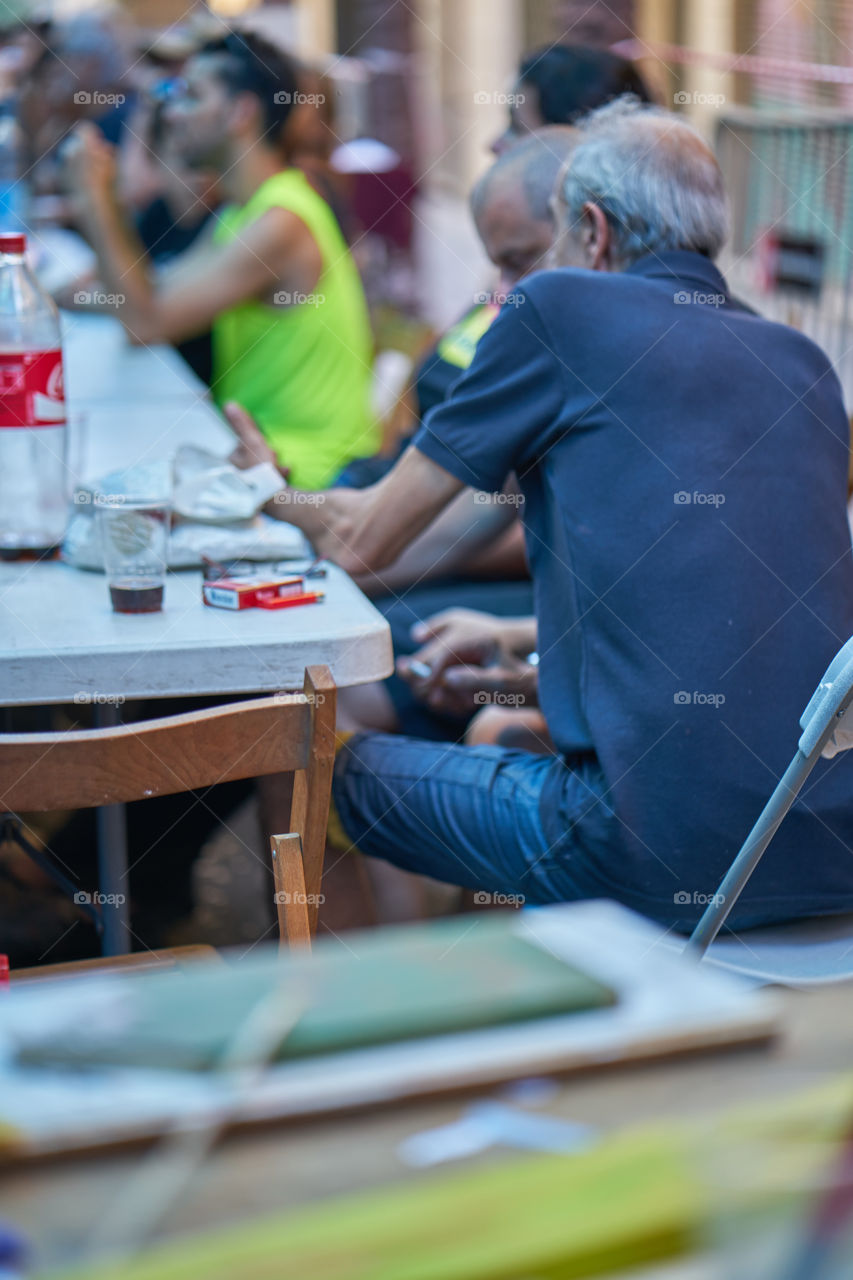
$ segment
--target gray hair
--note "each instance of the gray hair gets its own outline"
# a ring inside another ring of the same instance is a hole
[[[594,111],[576,124],[582,136],[559,181],[558,192],[571,226],[581,220],[584,204],[591,202],[601,207],[611,228],[614,257],[625,266],[647,254],[676,250],[694,250],[715,259],[727,238],[729,219],[723,176],[714,155],[697,133],[682,119],[662,109],[641,104],[636,98],[623,97]]]

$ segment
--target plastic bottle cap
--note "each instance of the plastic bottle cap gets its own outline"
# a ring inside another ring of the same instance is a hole
[[[23,254],[26,250],[26,236],[22,234],[12,233],[0,233],[0,253],[9,254]]]

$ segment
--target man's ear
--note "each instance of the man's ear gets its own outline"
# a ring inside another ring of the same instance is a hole
[[[611,257],[612,239],[610,225],[604,212],[598,204],[588,202],[583,205],[581,240],[587,260],[588,267],[593,270],[608,271],[612,269]]]
[[[260,134],[263,130],[260,104],[256,95],[246,92],[236,94],[230,104],[229,121],[230,128],[236,136],[243,135],[250,129],[257,129]]]

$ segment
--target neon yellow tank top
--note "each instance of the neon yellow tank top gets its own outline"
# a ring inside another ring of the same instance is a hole
[[[302,488],[323,488],[351,458],[373,454],[379,446],[379,434],[370,409],[372,343],[368,313],[357,269],[331,210],[299,170],[288,169],[266,180],[243,207],[229,207],[221,213],[213,240],[224,244],[271,207],[283,207],[302,219],[314,238],[322,256],[322,272],[313,294],[282,300],[281,307],[250,299],[219,314],[213,325],[213,396],[219,405],[235,399],[253,415],[281,462],[291,468],[291,483]]]

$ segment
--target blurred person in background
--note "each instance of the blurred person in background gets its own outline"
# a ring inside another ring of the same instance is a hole
[[[173,80],[151,85],[147,95],[152,101],[141,108],[140,133],[135,136],[141,146],[132,164],[138,179],[133,184],[134,194],[140,198],[145,192],[149,196],[136,210],[129,200],[120,174],[117,179],[117,195],[150,261],[159,270],[176,262],[196,241],[221,203],[218,173],[186,166],[171,145],[165,122],[166,105]],[[200,379],[209,386],[212,380],[212,340],[209,328],[203,332],[175,343],[175,347]],[[55,301],[66,309],[85,309],[84,294],[96,295],[105,291],[97,272],[93,270],[54,291]],[[146,176],[144,183],[138,176],[144,165]]]
[[[555,44],[528,53],[521,62],[515,87],[511,95],[507,128],[492,144],[493,153],[498,154],[514,141],[548,124],[569,124],[587,112],[625,94],[634,94],[640,101],[649,102],[650,96],[642,77],[632,63],[606,50],[577,44]]]
[[[156,273],[116,199],[114,155],[92,128],[78,130],[68,156],[68,173],[80,227],[96,252],[103,286],[126,298],[118,313],[133,342],[181,342],[213,329],[213,393],[219,404],[235,398],[252,413],[276,457],[289,465],[294,482],[309,486],[327,484],[350,458],[373,451],[379,439],[370,406],[372,336],[359,275],[331,209],[292,163],[285,126],[304,95],[296,62],[254,33],[233,33],[207,44],[187,62],[184,88],[168,102],[163,118],[173,154],[190,169],[221,174],[221,191],[227,203],[180,259]]]
[[[149,260],[158,270],[175,263],[195,242],[210,222],[221,202],[220,176],[214,171],[186,166],[174,149],[165,122],[167,99],[156,104],[148,122],[147,146],[159,178],[159,191],[135,217],[135,227]],[[209,328],[203,332],[175,343],[176,348],[200,379],[210,386],[213,376],[212,336]]]
[[[144,209],[163,192],[165,181],[164,167],[152,146],[152,132],[159,132],[162,147],[163,122],[154,120],[155,115],[162,116],[163,103],[182,85],[183,71],[187,61],[203,44],[205,38],[192,26],[177,25],[164,31],[148,33],[134,44],[128,79],[136,93],[137,107],[128,130],[122,142],[118,165],[117,187],[121,203],[133,215]]]
[[[26,167],[36,194],[54,194],[61,189],[61,145],[75,126],[82,121],[90,121],[106,141],[119,146],[126,140],[128,125],[136,105],[136,94],[126,77],[126,69],[130,60],[118,30],[107,15],[84,14],[67,20],[51,23],[37,58],[21,81],[18,111],[28,150]]]

